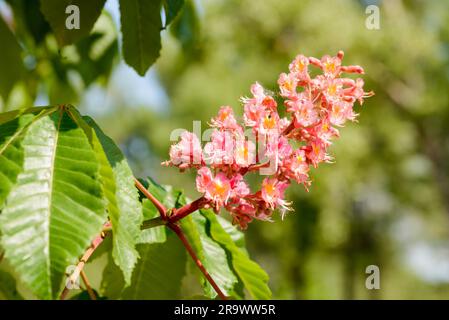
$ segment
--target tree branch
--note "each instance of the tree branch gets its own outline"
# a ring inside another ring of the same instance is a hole
[[[289,125],[285,128],[281,134],[281,135],[285,136],[289,134],[289,133],[295,129],[294,119],[293,118]]]
[[[173,213],[169,218],[167,215],[167,210],[164,205],[160,202],[135,178],[135,185],[156,207],[160,213],[160,217],[144,221],[141,226],[142,230],[159,226],[166,225],[177,234],[180,239],[194,261],[205,277],[220,297],[221,299],[226,300],[227,298],[212,278],[196,255],[180,227],[174,223],[199,209],[203,208],[209,201],[203,197],[201,197],[194,201],[185,205],[178,209],[172,209]],[[74,272],[70,275],[69,280],[71,283],[75,283],[80,275],[86,285],[89,295],[93,300],[96,299],[95,295],[83,270],[85,265],[94,252],[103,241],[108,232],[112,230],[111,222],[108,222],[104,225],[103,232],[94,239],[91,245],[84,254],[77,265]],[[60,300],[64,300],[67,296],[70,289],[66,286],[60,296]]]
[[[176,222],[183,218],[199,209],[203,208],[209,201],[203,197],[201,197],[196,200],[183,206],[183,207],[176,209],[176,208],[172,210],[172,215],[168,217],[169,221],[172,223]]]
[[[95,237],[95,238],[92,242],[90,247],[87,249],[77,265],[74,272],[70,275],[69,279],[70,283],[74,284],[77,280],[89,258],[91,257],[94,252],[103,241],[107,234],[108,233],[102,232],[101,233],[101,234]],[[60,300],[64,300],[67,296],[70,290],[66,285],[63,291],[60,296]],[[106,229],[110,227],[110,222],[107,222],[104,226]]]
[[[161,216],[162,219],[165,220],[167,219],[167,210],[164,205],[149,192],[136,178],[134,179],[135,185],[155,206],[159,212]]]
[[[183,206],[183,207],[176,209],[177,208],[172,209],[172,214],[169,216],[167,215],[168,209],[160,202],[135,178],[135,185],[155,206],[160,213],[160,217],[148,220],[143,222],[141,229],[146,229],[163,225],[167,225],[171,230],[175,232],[194,261],[200,270],[222,300],[226,300],[227,298],[207,271],[201,261],[199,260],[190,244],[184,234],[181,228],[174,223],[199,209],[204,207],[209,201],[203,197],[201,197],[194,201]]]
[[[194,251],[184,234],[184,233],[181,228],[177,225],[172,223],[168,223],[167,226],[173,231],[174,231],[179,238],[182,242],[184,246],[197,266],[203,274],[208,282],[209,282],[218,295],[222,300],[227,300],[226,296],[221,290],[207,271],[204,266],[201,262],[196,255]]]
[[[159,226],[165,225],[168,223],[160,217],[156,217],[158,218],[155,218],[147,220],[144,221],[141,226],[141,230],[147,229]]]

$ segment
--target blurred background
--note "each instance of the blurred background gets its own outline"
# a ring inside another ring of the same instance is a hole
[[[35,105],[71,103],[97,120],[103,130],[118,143],[128,158],[136,176],[150,176],[159,182],[183,188],[190,197],[196,198],[194,175],[159,166],[168,157],[171,130],[181,128],[192,130],[192,121],[202,120],[202,130],[221,105],[231,105],[241,116],[242,108],[239,97],[249,95],[249,86],[256,81],[275,91],[278,76],[298,53],[317,57],[345,50],[344,64],[358,64],[365,68],[366,90],[377,94],[355,110],[360,112],[359,123],[351,123],[341,130],[341,138],[330,148],[337,161],[333,164],[324,164],[312,172],[313,183],[308,193],[298,184],[289,188],[288,198],[294,202],[295,211],[283,220],[275,213],[274,223],[253,222],[246,232],[250,254],[268,271],[274,299],[449,299],[449,2],[436,0],[341,1],[252,0],[188,0],[174,23],[162,33],[162,55],[143,78],[122,61],[119,50],[121,40],[118,0],[108,0],[91,36],[60,50],[39,10],[39,1],[0,0],[0,13],[20,41],[20,48],[0,48],[0,112]],[[380,268],[380,290],[367,290],[365,268],[374,264]],[[380,8],[380,28],[370,30],[366,25],[368,4]],[[1,60],[5,54],[13,54],[23,60],[23,69],[13,70]]]

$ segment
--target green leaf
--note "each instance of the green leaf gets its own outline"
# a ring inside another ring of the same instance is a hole
[[[96,21],[100,15],[103,7],[106,0],[41,0],[41,11],[52,28],[60,47],[71,44],[88,35],[93,27]],[[66,20],[72,21],[71,18],[72,11],[66,12],[66,8],[71,5],[76,5],[79,9],[79,29],[68,29],[66,25]]]
[[[226,232],[218,221],[216,215],[210,210],[200,210],[201,214],[210,222],[210,233],[213,239],[222,245],[231,257],[233,269],[238,276],[240,280],[251,296],[252,299],[271,299],[271,291],[267,284],[269,279],[266,273],[257,263],[250,259],[247,253],[234,242],[230,235]]]
[[[179,190],[173,189],[173,187],[168,185],[160,185],[154,180],[150,177],[146,179],[148,180],[140,179],[139,180],[142,184],[148,191],[168,209],[173,208],[179,206],[178,199],[182,196],[182,192]],[[145,199],[145,197],[141,192],[140,195],[141,199]],[[156,210],[156,206],[155,208],[154,205],[152,210]]]
[[[119,299],[125,286],[125,282],[123,277],[123,273],[119,267],[115,263],[112,257],[112,253],[109,256],[108,262],[106,266],[103,271],[100,291],[102,295],[110,299]]]
[[[174,233],[168,231],[166,243],[159,244],[146,244],[138,245],[137,247],[141,257],[133,274],[132,285],[124,290],[122,297],[124,299],[176,299],[180,298],[180,290],[182,280],[185,274],[186,266],[186,252],[181,242]]]
[[[220,244],[213,240],[208,233],[209,227],[209,221],[198,212],[192,214],[181,220],[181,228],[182,228],[194,249],[198,257],[216,283],[226,296],[234,296],[233,290],[238,281],[237,277],[234,274],[229,265],[227,254]],[[206,297],[215,298],[217,295],[215,291],[201,273],[202,283]]]
[[[43,42],[46,36],[51,30],[50,26],[40,11],[40,1],[16,0],[5,0],[11,7],[13,11],[14,15],[14,19],[16,26],[16,34],[21,36],[21,39],[26,37],[29,34],[32,38],[35,44],[39,44]]]
[[[16,182],[18,174],[21,172],[23,164],[23,151],[21,147],[21,142],[23,138],[25,130],[34,118],[35,114],[26,114],[22,116],[0,125],[0,166],[2,169],[0,172],[0,209],[1,209],[10,190]]]
[[[21,49],[13,34],[8,27],[0,15],[0,39],[1,43],[0,58],[0,68],[1,72],[0,81],[0,95],[6,100],[8,97],[10,92],[16,83],[24,78],[25,72],[21,57]]]
[[[117,30],[113,20],[109,14],[106,13],[101,15],[90,35],[77,42],[75,46],[79,57],[79,59],[68,64],[68,67],[77,71],[82,76],[85,87],[89,85],[98,79],[107,79],[112,71],[114,59],[118,52]]]
[[[159,56],[159,52],[161,48],[161,38],[160,34],[162,27],[160,12],[161,8],[161,0],[120,0],[121,27],[123,38],[123,50],[124,59],[129,66],[133,67],[138,74],[143,76],[152,64],[156,61]]]
[[[241,231],[235,226],[227,220],[221,216],[217,215],[215,215],[216,218],[219,223],[224,230],[231,238],[235,245],[246,252],[246,245],[245,236],[243,232]]]
[[[134,177],[121,151],[109,137],[105,135],[96,123],[91,118],[87,117],[80,118],[79,114],[73,108],[74,117],[79,122],[89,138],[98,160],[100,164],[100,177],[103,191],[108,202],[108,212],[112,224],[113,234],[113,257],[115,262],[123,271],[126,284],[130,284],[132,272],[139,256],[135,246],[139,238],[141,232],[140,227],[143,221],[142,210],[139,200],[138,192],[134,185]],[[82,125],[83,119],[87,124]]]
[[[55,112],[35,119],[26,132],[21,145],[23,149],[23,170],[19,173],[16,183],[8,194],[0,219],[0,227],[2,234],[2,246],[5,251],[5,257],[16,271],[37,297],[44,299],[57,298],[61,290],[61,283],[67,267],[75,264],[96,235],[100,232],[107,215],[99,177],[99,166],[95,155],[84,132],[70,117],[65,107],[58,107]],[[4,172],[2,166],[0,172]]]
[[[103,183],[106,195],[109,200],[109,216],[111,220],[114,235],[113,239],[114,245],[112,253],[115,262],[123,271],[126,283],[130,284],[132,272],[139,256],[135,247],[141,233],[140,229],[143,219],[142,212],[142,208],[139,201],[139,195],[134,183],[134,176],[125,158],[120,150],[111,138],[107,137],[96,123],[90,117],[84,117],[87,123],[94,128],[96,134],[101,144],[101,148],[97,152],[103,149],[112,170],[113,175],[111,178],[110,171],[105,173],[104,178],[107,180]]]
[[[3,113],[0,113],[0,124],[3,124],[7,122],[11,121],[18,117],[22,115],[33,113],[34,114],[39,112],[43,110],[51,109],[51,111],[55,111],[57,107],[31,107],[31,108],[16,110]]]
[[[0,199],[0,211],[3,206],[4,202],[12,187],[16,182],[18,174],[23,170],[23,151],[21,144],[25,133],[30,124],[40,115],[48,113],[56,109],[42,108],[31,108],[26,110],[14,111],[0,114]]]
[[[197,58],[201,52],[197,49],[200,49],[200,31],[201,27],[200,24],[200,20],[197,12],[194,6],[192,0],[185,3],[182,11],[177,19],[173,22],[171,26],[170,31],[174,37],[178,39],[182,46],[184,53],[195,56]]]
[[[17,291],[16,284],[16,280],[8,273],[4,271],[0,270],[0,298],[2,298],[8,300],[23,300],[23,298],[19,292]]]
[[[175,19],[179,12],[182,8],[184,4],[184,0],[166,0],[164,1],[165,19],[165,26],[167,26]]]

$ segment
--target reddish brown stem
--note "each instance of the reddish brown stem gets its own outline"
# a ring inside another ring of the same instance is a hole
[[[206,203],[207,205],[208,201],[208,200],[203,197],[201,197],[196,200],[183,206],[183,207],[177,209],[173,209],[173,214],[168,218],[170,222],[174,223],[199,209],[203,208]]]
[[[207,271],[204,266],[201,262],[196,255],[194,251],[184,234],[182,230],[178,225],[169,222],[168,227],[172,230],[173,230],[182,242],[186,249],[197,266],[214,289],[218,295],[222,300],[227,300],[226,296],[221,290]]]
[[[290,123],[284,130],[281,134],[284,136],[288,135],[293,129],[295,129],[294,121],[293,119]]]
[[[203,274],[222,300],[226,300],[227,298],[212,278],[196,255],[180,227],[174,223],[206,205],[209,202],[203,197],[202,197],[178,209],[172,209],[173,214],[167,217],[167,210],[164,205],[159,202],[136,178],[135,181],[135,186],[150,200],[151,200],[158,210],[163,221],[169,221],[166,224],[169,228],[175,232],[194,261]],[[148,226],[143,224],[142,228],[153,226],[153,223],[148,222]],[[164,224],[157,221],[157,225]]]
[[[263,162],[265,163],[261,163],[253,164],[247,167],[243,168],[241,168],[240,172],[239,172],[242,176],[252,171],[256,171],[262,168],[269,167],[270,163],[271,162]]]
[[[94,252],[103,241],[106,235],[103,231],[102,233],[95,238],[92,242],[91,246],[87,249],[77,265],[74,272],[70,275],[69,280],[72,284],[76,283],[76,282],[89,258],[91,257]],[[66,286],[60,296],[60,299],[63,300],[65,299],[70,290],[71,289]],[[109,222],[105,224],[105,227],[109,227],[110,223]]]
[[[161,216],[162,219],[165,220],[167,219],[167,210],[164,205],[149,192],[137,179],[134,179],[135,184],[138,189],[153,203],[159,212]]]

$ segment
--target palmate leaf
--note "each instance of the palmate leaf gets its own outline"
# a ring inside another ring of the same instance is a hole
[[[90,118],[83,117],[71,106],[53,107],[39,108],[0,114],[0,207],[0,222],[1,246],[5,251],[5,257],[25,283],[37,297],[45,299],[55,298],[59,295],[63,278],[67,267],[76,264],[95,236],[99,234],[108,215],[112,223],[113,235],[112,255],[128,283],[139,255],[134,245],[140,238],[140,225],[142,221],[142,208],[131,171],[119,149]]]
[[[58,110],[33,122],[25,134],[22,143],[24,155],[23,171],[17,176],[17,181],[7,197],[0,219],[0,226],[2,233],[2,246],[5,251],[5,256],[25,283],[29,286],[38,297],[47,299],[56,298],[60,291],[62,282],[67,266],[76,264],[79,257],[89,245],[93,237],[100,232],[107,216],[100,183],[98,178],[99,168],[95,155],[85,134],[68,115],[63,107]]]

